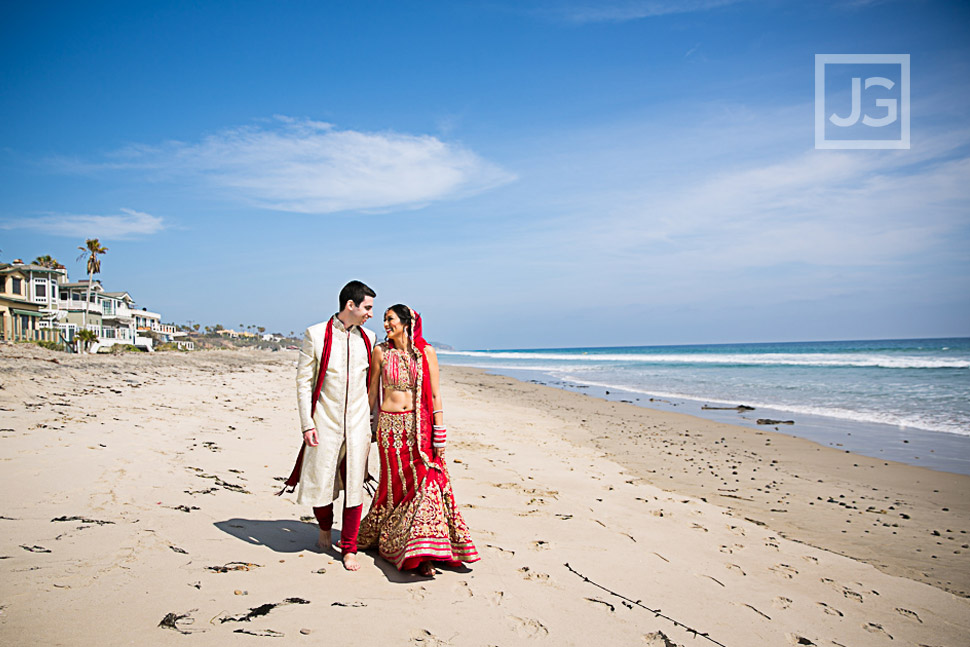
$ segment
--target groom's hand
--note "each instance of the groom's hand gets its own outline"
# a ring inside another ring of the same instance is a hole
[[[314,447],[319,444],[318,439],[317,432],[315,428],[310,429],[305,431],[304,436],[305,443],[309,446]]]

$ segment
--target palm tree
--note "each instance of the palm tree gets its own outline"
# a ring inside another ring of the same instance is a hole
[[[108,248],[102,246],[97,238],[86,240],[86,246],[79,246],[78,249],[82,252],[76,260],[80,260],[87,255],[87,263],[86,267],[88,272],[89,278],[86,295],[87,306],[82,315],[82,326],[86,328],[86,316],[87,312],[90,307],[90,297],[93,280],[93,275],[100,273],[100,260],[98,256],[107,252]]]
[[[55,259],[49,255],[42,256],[38,256],[33,262],[34,264],[39,265],[43,267],[51,269],[55,269],[59,267],[60,263]]]
[[[93,331],[87,329],[83,329],[78,331],[76,338],[78,341],[80,349],[79,349],[83,354],[89,348],[91,343],[97,341],[98,337]]]

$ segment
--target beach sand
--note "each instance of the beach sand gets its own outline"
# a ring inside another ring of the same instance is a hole
[[[315,553],[316,527],[291,496],[275,497],[300,443],[294,383],[296,354],[231,351],[76,357],[28,346],[0,346],[0,645],[219,645],[279,636],[302,644],[391,645],[515,645],[534,641],[550,645],[837,645],[970,645],[968,477],[863,458],[768,430],[758,431],[593,398],[464,368],[442,367],[442,384],[449,435],[448,459],[457,497],[483,560],[462,569],[441,568],[433,581],[397,571],[371,553],[360,554],[361,572],[344,572],[337,556]]]

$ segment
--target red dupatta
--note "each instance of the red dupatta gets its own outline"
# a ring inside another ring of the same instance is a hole
[[[328,322],[325,334],[321,360],[318,369],[317,378],[311,400],[311,420],[321,393],[324,379],[329,362],[332,346],[332,332],[334,315]],[[285,483],[283,489],[276,494],[279,496],[287,492],[293,492],[299,481],[306,444],[305,439],[301,446],[292,471]],[[363,329],[359,327],[367,354],[368,368],[371,362],[371,343]]]
[[[434,459],[432,444],[433,410],[434,408],[429,366],[425,351],[429,346],[423,335],[422,317],[416,312],[412,310],[412,343],[421,356],[421,378],[418,384],[418,391],[415,405],[416,427],[419,437],[419,447],[426,460],[430,465],[440,469],[441,459]]]
[[[416,393],[414,411],[415,415],[418,446],[420,452],[424,460],[428,465],[437,466],[434,460],[431,441],[433,421],[433,395],[431,387],[429,367],[425,351],[429,345],[423,336],[423,328],[421,316],[411,308],[412,321],[410,333],[412,345],[420,357],[420,369],[416,386]],[[394,347],[394,341],[388,340],[388,344]]]

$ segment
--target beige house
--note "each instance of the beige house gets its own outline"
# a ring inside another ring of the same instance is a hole
[[[26,264],[18,259],[11,263],[0,263],[0,339],[20,341],[60,341],[60,334],[53,325],[59,316],[59,285],[67,276],[65,268],[49,268],[34,264]]]
[[[90,348],[92,352],[118,344],[133,345],[152,352],[155,340],[174,342],[181,348],[193,348],[195,344],[184,339],[175,339],[186,335],[177,331],[174,324],[162,324],[160,314],[137,306],[128,292],[106,292],[99,280],[70,282],[65,267],[49,268],[34,264],[25,264],[19,259],[11,263],[0,263],[0,340],[32,341],[45,340],[70,344],[79,330],[86,328],[96,333],[99,340]]]

